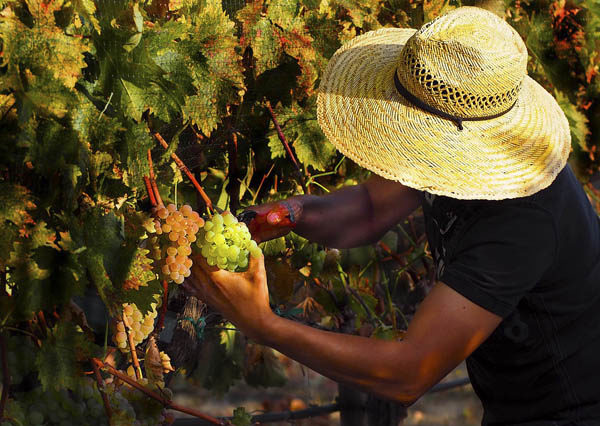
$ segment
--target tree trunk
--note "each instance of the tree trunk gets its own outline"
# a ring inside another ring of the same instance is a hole
[[[407,417],[407,409],[400,404],[378,398],[370,394],[358,391],[345,385],[339,384],[338,389],[339,394],[338,401],[340,405],[341,426],[398,426],[402,424],[402,420]]]

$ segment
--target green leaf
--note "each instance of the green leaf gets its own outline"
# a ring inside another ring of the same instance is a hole
[[[271,159],[282,158],[286,157],[286,151],[276,132],[269,135],[268,140],[268,146],[271,153]]]
[[[0,22],[0,39],[2,39],[3,49],[2,63],[8,66],[6,72],[10,75],[19,77],[14,81],[20,81],[21,73],[29,71],[29,79],[35,83],[36,78],[41,80],[40,90],[52,80],[67,88],[73,88],[76,82],[81,77],[82,71],[85,66],[83,55],[89,48],[86,41],[79,38],[67,36],[56,24],[54,15],[62,6],[62,2],[44,3],[40,0],[27,0],[27,8],[33,20],[32,24],[23,21],[15,15],[12,4],[3,10],[3,16]],[[43,102],[52,101],[52,97],[48,93]],[[21,86],[12,88],[20,90]]]
[[[96,32],[100,33],[101,31],[98,19],[95,17],[96,9],[95,4],[93,0],[72,0],[73,8],[79,13],[90,23]]]
[[[262,2],[254,1],[238,12],[237,18],[242,24],[242,32],[241,43],[243,48],[251,46],[255,63],[254,67],[256,75],[259,75],[278,66],[282,55],[284,51],[280,41],[275,35],[271,21],[266,17],[262,17]]]
[[[0,182],[0,223],[6,221],[10,221],[16,225],[21,225],[25,219],[29,216],[27,211],[35,207],[33,203],[33,198],[29,190],[25,187],[20,185],[7,182]]]
[[[244,371],[244,377],[247,384],[256,387],[277,387],[282,386],[286,383],[286,379],[284,369],[271,348],[253,344],[248,346],[246,350],[246,363]]]
[[[226,356],[225,347],[217,340],[220,333],[216,334],[205,333],[206,338],[201,347],[199,355],[199,363],[193,373],[193,377],[204,387],[213,391],[218,394],[222,395],[238,380],[242,377],[242,365],[237,363],[230,357]],[[243,348],[241,345],[238,351],[243,358]],[[240,359],[239,356],[234,358]],[[236,338],[236,342],[240,340]]]
[[[133,35],[124,43],[122,47],[128,52],[130,52],[138,46],[142,38],[142,34],[143,33],[139,32]]]
[[[587,137],[590,133],[588,125],[589,121],[585,114],[577,109],[577,107],[570,102],[567,96],[562,93],[563,92],[556,91],[555,96],[558,103],[565,114],[569,123],[572,139],[572,144],[583,151],[589,151],[586,141]]]
[[[59,322],[55,327],[51,329],[48,338],[44,340],[36,358],[36,364],[38,371],[38,376],[44,390],[75,389],[78,383],[80,371],[79,360],[88,359],[92,353],[92,346],[78,326],[70,322]]]
[[[145,104],[146,94],[145,89],[137,86],[131,82],[121,79],[121,83],[124,89],[123,95],[121,99],[123,103],[122,105],[129,115],[140,122],[142,114],[145,110],[146,102]]]
[[[119,299],[123,303],[132,303],[136,305],[142,314],[146,315],[152,309],[150,305],[156,302],[155,295],[161,295],[163,290],[161,281],[157,279],[154,279],[146,282],[148,286],[143,286],[136,290],[123,291]]]
[[[274,239],[261,243],[260,246],[265,256],[276,256],[282,254],[286,249],[286,244],[284,236],[279,238]]]
[[[306,167],[310,166],[317,170],[323,171],[329,167],[335,156],[336,150],[334,146],[326,139],[319,126],[316,120],[309,119],[304,122],[301,117],[297,129],[297,137],[293,144],[294,149],[300,162],[302,162]]]
[[[238,426],[252,426],[252,417],[250,413],[248,413],[244,407],[236,407],[233,412],[233,418],[231,421],[233,425]]]

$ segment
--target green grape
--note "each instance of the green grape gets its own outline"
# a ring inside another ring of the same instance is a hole
[[[239,222],[229,211],[222,214],[214,214],[210,219],[205,222],[204,229],[209,230],[204,233],[198,233],[197,245],[201,250],[201,254],[206,258],[209,265],[214,266],[231,271],[240,271],[247,268],[249,261],[248,255],[260,256],[262,251],[252,239],[249,231],[245,223]]]
[[[219,234],[215,236],[212,242],[218,246],[220,246],[225,245],[226,241],[224,236],[222,235],[224,234]]]
[[[212,220],[213,224],[217,226],[222,225],[223,225],[224,221],[222,216],[221,215],[217,213],[218,214],[213,215]]]
[[[229,247],[224,243],[221,245],[217,246],[217,251],[218,257],[227,257],[229,252]]]
[[[227,214],[223,216],[223,223],[226,225],[231,225],[238,222],[237,221],[237,220],[233,214]]]
[[[222,224],[217,224],[213,226],[213,232],[215,232],[215,234],[221,234],[224,230],[224,228]]]
[[[204,239],[208,242],[213,242],[216,234],[215,233],[215,232],[211,230],[212,231],[207,231],[204,237]]]
[[[235,245],[233,245],[228,247],[227,256],[230,261],[234,262],[238,259],[240,252],[240,248]]]

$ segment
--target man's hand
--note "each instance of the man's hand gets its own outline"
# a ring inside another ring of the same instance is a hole
[[[262,326],[270,317],[274,316],[269,305],[269,297],[263,256],[257,258],[250,256],[248,271],[237,273],[231,272],[219,269],[213,266],[209,266],[200,254],[193,258],[192,274],[186,280],[184,284],[185,289],[221,313],[247,335],[252,338]]]
[[[290,232],[295,226],[302,210],[301,203],[292,197],[291,199],[268,203],[250,207],[240,214],[239,219],[247,224],[253,239],[258,243],[283,236]]]

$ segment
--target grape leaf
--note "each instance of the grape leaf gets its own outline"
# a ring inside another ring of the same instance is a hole
[[[135,290],[124,291],[120,293],[119,300],[123,303],[135,304],[143,315],[145,315],[152,310],[151,304],[155,302],[154,295],[162,295],[162,283],[157,278],[146,282],[147,286],[142,286]]]
[[[34,91],[41,90],[53,80],[68,88],[73,88],[77,80],[81,77],[84,66],[83,54],[90,49],[84,39],[68,36],[56,25],[55,14],[62,6],[62,2],[45,3],[40,0],[26,0],[26,4],[32,21],[30,25],[17,17],[10,5],[2,10],[2,18],[0,22],[0,38],[3,44],[3,63],[8,65],[7,73],[17,76],[28,69],[31,74],[30,78],[38,77],[38,86]],[[50,91],[45,100],[46,102],[58,94]]]
[[[72,3],[75,10],[84,17],[86,21],[88,21],[96,32],[100,33],[101,29],[98,20],[95,15],[96,11],[96,7],[93,0],[72,0]]]
[[[568,119],[573,144],[583,151],[589,151],[586,141],[587,137],[590,133],[588,125],[589,121],[585,114],[578,110],[576,106],[571,103],[566,95],[558,91],[555,92],[555,98]]]
[[[317,170],[326,170],[330,165],[336,154],[336,149],[326,138],[316,120],[300,116],[298,119],[297,129],[296,127],[297,136],[293,144],[293,146],[298,158],[306,167],[310,166]]]
[[[270,69],[277,67],[283,51],[280,41],[275,34],[270,20],[262,15],[262,1],[257,0],[247,4],[244,8],[239,11],[236,17],[241,22],[242,32],[240,39],[240,43],[243,49],[251,47],[255,62],[254,67],[257,76]]]
[[[215,392],[217,395],[225,393],[234,383],[242,377],[242,366],[235,363],[231,358],[226,356],[225,347],[216,340],[217,336],[210,337],[205,333],[207,337],[201,347],[198,359],[199,359],[197,367],[193,373],[193,378],[199,382],[202,386]],[[243,353],[242,348],[238,352]],[[241,340],[236,338],[236,342]]]
[[[286,244],[284,236],[279,238],[274,239],[261,243],[260,246],[265,256],[276,256],[282,254],[286,249]]]
[[[80,361],[89,359],[90,355],[94,352],[91,344],[86,338],[84,333],[74,324],[70,322],[59,322],[50,331],[48,338],[44,340],[36,358],[36,364],[38,371],[38,376],[44,390],[75,389],[79,380]]]
[[[24,222],[32,220],[27,211],[33,209],[35,206],[32,195],[26,187],[8,182],[0,182],[0,222],[10,221],[19,226]]]
[[[277,133],[272,131],[268,138],[268,146],[271,153],[271,158],[273,159],[280,158],[284,158],[286,155],[286,151]]]
[[[233,418],[231,421],[233,425],[238,426],[252,426],[252,418],[251,414],[246,411],[244,407],[236,407],[233,412]]]
[[[286,377],[282,365],[275,355],[272,349],[267,347],[255,344],[249,344],[246,348],[246,361],[244,369],[244,378],[247,384],[256,387],[278,387],[283,386],[286,382]]]

